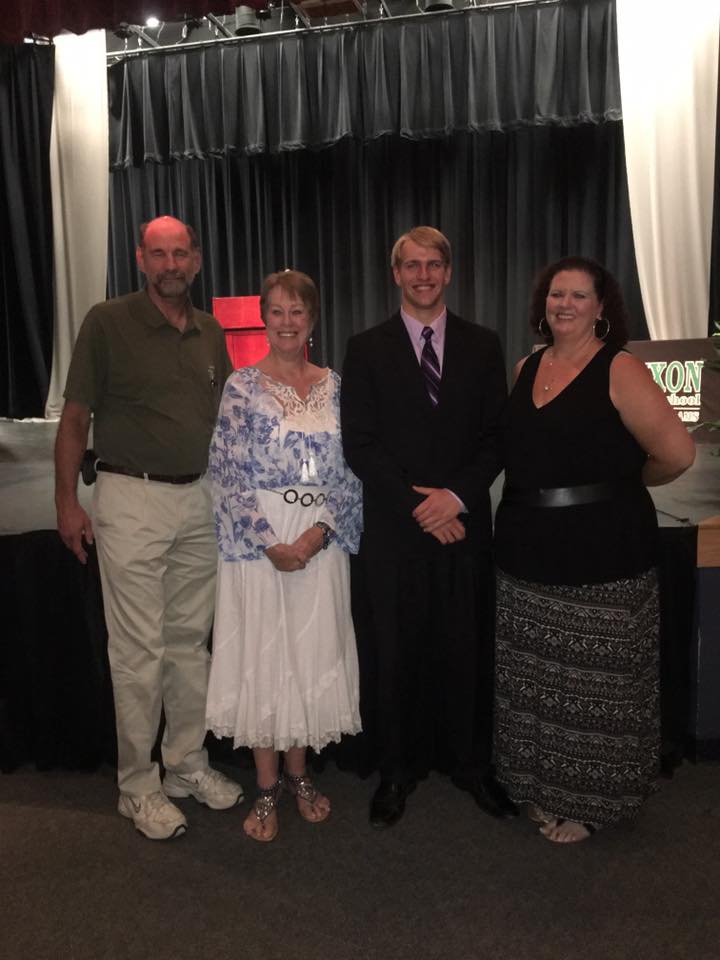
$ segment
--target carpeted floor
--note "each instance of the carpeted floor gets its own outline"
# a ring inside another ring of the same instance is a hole
[[[315,827],[302,822],[287,797],[282,803],[279,840],[267,846],[251,842],[241,831],[247,803],[237,810],[217,814],[190,801],[180,801],[191,821],[187,836],[164,844],[147,841],[116,813],[114,771],[107,767],[95,774],[22,770],[0,777],[0,960],[720,960],[720,764],[685,765],[648,803],[638,824],[604,831],[583,844],[561,847],[546,842],[529,821],[497,822],[480,813],[471,800],[440,777],[432,777],[410,797],[405,818],[390,832],[375,832],[367,825],[367,804],[374,785],[327,766],[320,783],[335,805],[329,822]],[[15,424],[0,421],[0,463],[4,467],[0,535],[53,527],[50,454],[55,424]],[[252,793],[252,772],[227,768]],[[691,512],[671,501],[662,507],[672,513]],[[705,483],[716,502],[717,484]]]
[[[230,812],[214,813],[190,800],[179,802],[191,820],[188,835],[170,842],[148,842],[115,812],[114,772],[108,767],[95,774],[43,773],[27,768],[0,777],[0,960],[366,960],[720,960],[720,764],[684,765],[648,803],[638,824],[603,831],[584,843],[563,847],[548,843],[527,819],[500,823],[487,817],[445,779],[435,775],[411,796],[404,820],[389,832],[372,832],[365,817],[373,781],[363,782],[328,765],[320,782],[334,803],[332,818],[322,826],[304,824],[286,796],[280,810],[280,837],[270,845],[256,844],[244,837],[241,824],[248,802]],[[225,768],[251,792],[251,771]]]

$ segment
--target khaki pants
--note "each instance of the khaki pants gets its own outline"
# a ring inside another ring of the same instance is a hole
[[[93,498],[93,521],[101,574],[118,737],[118,783],[121,792],[139,797],[160,789],[159,765],[151,761],[151,751],[156,739],[163,705],[166,723],[162,744],[162,757],[165,768],[184,774],[207,768],[207,755],[204,749],[206,696],[209,660],[207,642],[213,615],[217,553],[209,489],[205,479],[183,486],[99,473]]]

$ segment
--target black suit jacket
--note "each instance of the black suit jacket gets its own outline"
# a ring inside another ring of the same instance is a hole
[[[500,469],[498,439],[507,393],[504,365],[497,335],[484,327],[466,322],[448,311],[439,401],[433,408],[416,355],[399,312],[388,321],[349,339],[344,367],[341,394],[342,435],[346,461],[364,484],[364,540],[412,553],[437,550],[488,548],[491,540],[491,524],[489,488]],[[467,528],[467,540],[443,548],[433,536],[423,533],[411,513],[423,497],[412,490],[412,485],[447,487],[459,496],[469,511],[461,517]]]

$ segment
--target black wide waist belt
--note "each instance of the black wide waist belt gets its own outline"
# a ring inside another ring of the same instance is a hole
[[[536,507],[563,507],[581,505],[611,500],[624,493],[641,489],[640,481],[635,477],[624,480],[568,487],[542,488],[516,488],[505,485],[502,498],[504,503]]]
[[[97,472],[106,472],[139,479],[172,484],[188,484],[197,481],[203,475],[199,473],[183,475],[169,475],[145,473],[135,471],[122,467],[112,465],[98,461],[96,467]]]

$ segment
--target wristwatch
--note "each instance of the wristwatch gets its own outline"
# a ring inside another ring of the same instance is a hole
[[[313,524],[322,531],[323,539],[322,548],[323,550],[327,549],[335,534],[333,529],[324,521],[318,521]]]

